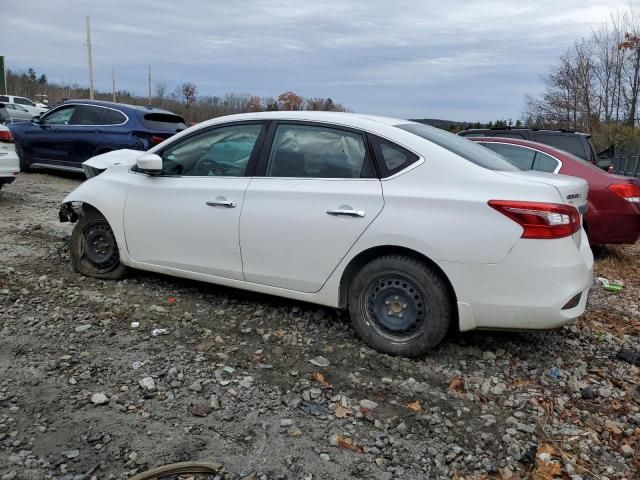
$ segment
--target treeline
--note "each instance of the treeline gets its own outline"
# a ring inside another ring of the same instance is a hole
[[[639,112],[640,90],[640,22],[637,11],[632,9],[614,14],[590,35],[579,40],[565,53],[543,78],[545,89],[540,97],[526,97],[525,122],[528,126],[551,128],[564,128],[592,133],[597,147],[603,149],[612,144],[640,146]]]
[[[491,121],[487,123],[477,122],[464,122],[436,119],[422,118],[424,119],[410,119],[413,121],[425,124],[455,133],[468,129],[505,128],[509,127],[518,128],[523,127],[524,125],[521,120],[516,120],[514,123],[512,119],[501,119],[494,121],[496,122]]]
[[[275,97],[263,97],[241,93],[229,93],[219,96],[199,95],[197,86],[191,82],[186,82],[169,92],[165,82],[157,82],[151,100],[151,105],[169,110],[181,115],[189,121],[197,122],[224,115],[247,112],[281,110],[307,110],[346,111],[345,107],[329,98],[304,98],[289,90]],[[54,105],[66,99],[89,99],[89,88],[75,84],[63,85],[49,82],[46,75],[38,73],[31,67],[26,71],[7,71],[7,89],[10,94],[27,97],[37,101],[40,95],[47,95],[50,105]],[[147,96],[137,96],[126,90],[117,90],[116,101],[136,105],[146,105],[150,102]],[[99,100],[113,101],[113,92],[94,91],[94,98]]]

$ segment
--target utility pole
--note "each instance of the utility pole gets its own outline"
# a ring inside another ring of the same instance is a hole
[[[116,100],[116,96],[115,79],[115,70],[116,69],[112,68],[112,100],[115,104]]]
[[[88,60],[89,84],[90,99],[94,99],[93,73],[92,56],[91,36],[90,29],[90,20],[89,16],[86,16],[86,28],[87,38]]]
[[[148,65],[148,105],[151,105],[151,65]]]

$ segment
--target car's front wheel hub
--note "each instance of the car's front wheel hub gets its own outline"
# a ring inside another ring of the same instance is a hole
[[[118,260],[117,244],[113,233],[110,227],[105,224],[97,224],[90,227],[85,235],[84,250],[86,258],[96,267],[102,269],[108,268],[117,264]]]

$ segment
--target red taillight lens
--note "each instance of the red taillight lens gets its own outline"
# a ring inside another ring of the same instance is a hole
[[[6,131],[2,130],[1,132],[0,130],[0,142],[7,143],[14,143],[14,138],[11,132],[12,131]]]
[[[621,197],[630,202],[636,203],[640,203],[640,187],[636,184],[630,183],[625,184],[615,184],[609,185],[608,189],[615,194]]]
[[[150,142],[152,146],[158,145],[158,144],[163,142],[165,139],[165,138],[158,136],[151,136],[150,138]]]
[[[580,230],[581,226],[579,212],[575,207],[561,204],[517,201],[492,200],[487,203],[493,208],[518,223],[523,229],[522,238],[537,239],[551,239],[567,237]]]

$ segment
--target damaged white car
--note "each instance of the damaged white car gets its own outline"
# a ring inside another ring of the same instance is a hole
[[[583,314],[592,278],[593,257],[580,218],[586,205],[587,185],[584,180],[558,175],[521,171],[500,156],[461,137],[410,121],[354,114],[319,112],[267,112],[229,116],[201,123],[174,136],[146,152],[119,150],[95,157],[84,164],[89,179],[64,199],[60,220],[77,222],[72,235],[71,256],[77,272],[103,279],[121,279],[130,267],[265,293],[349,310],[355,329],[368,344],[386,353],[418,357],[440,343],[449,329],[543,329],[557,327]]]

